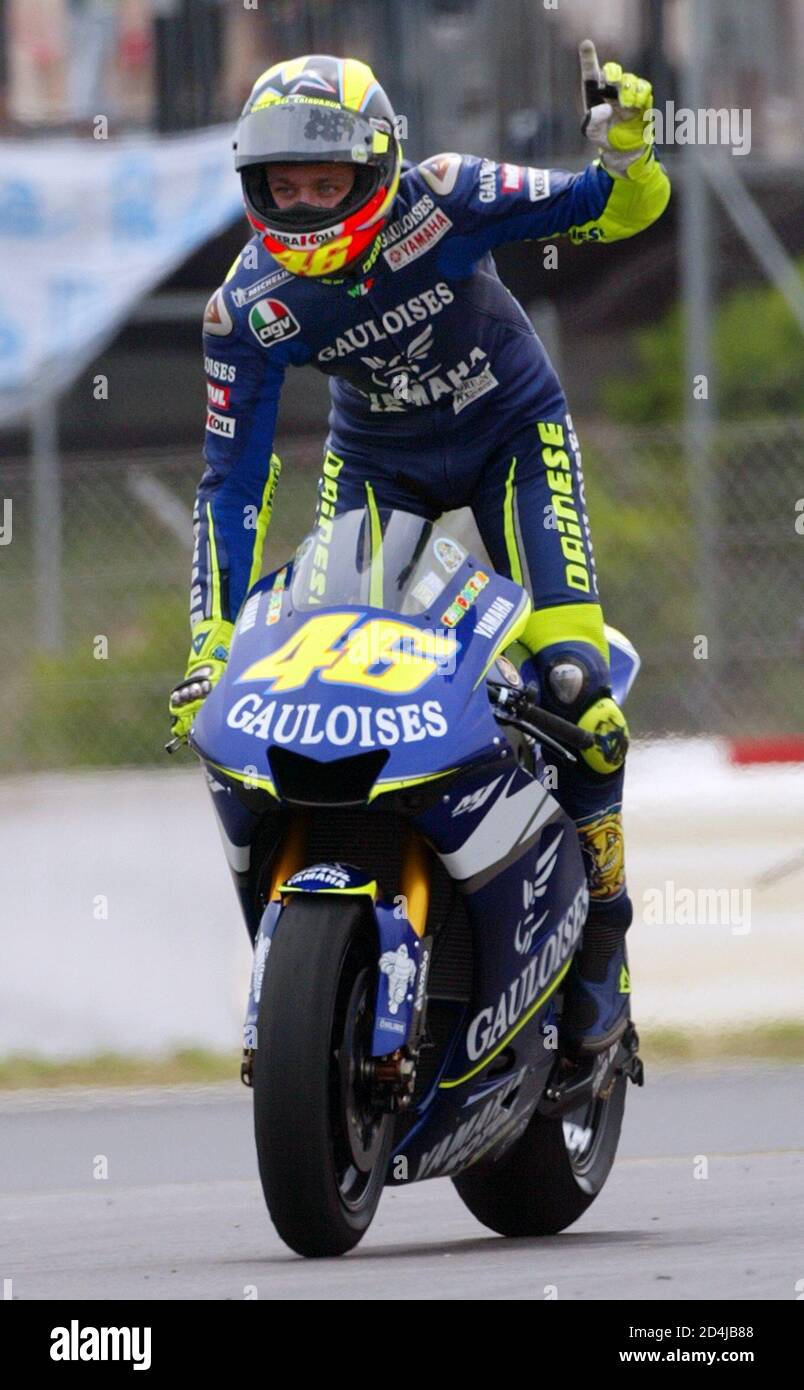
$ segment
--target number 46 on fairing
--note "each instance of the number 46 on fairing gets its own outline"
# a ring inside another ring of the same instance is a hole
[[[437,671],[444,673],[453,670],[458,643],[455,636],[423,630],[405,622],[383,617],[364,622],[362,614],[330,612],[313,616],[277,650],[248,667],[237,682],[271,681],[273,691],[280,692],[303,687],[317,672],[322,681],[357,686],[383,692],[403,694],[419,690]]]

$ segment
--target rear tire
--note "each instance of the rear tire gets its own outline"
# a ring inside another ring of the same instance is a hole
[[[549,1118],[535,1112],[521,1137],[499,1161],[480,1162],[452,1180],[462,1200],[477,1219],[501,1235],[513,1237],[554,1235],[577,1221],[602,1189],[615,1160],[624,1112],[627,1076],[617,1076],[608,1101],[595,1100],[582,1109],[560,1118]]]
[[[259,1007],[253,1075],[255,1133],[260,1176],[268,1210],[281,1238],[296,1252],[309,1257],[341,1255],[358,1244],[373,1218],[384,1184],[393,1138],[394,1116],[374,1109],[361,1065],[370,1054],[377,978],[377,938],[360,900],[298,894],[283,911],[272,940]]]

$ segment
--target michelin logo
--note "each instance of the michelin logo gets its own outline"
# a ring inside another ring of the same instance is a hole
[[[407,945],[403,942],[395,951],[386,951],[380,958],[379,963],[380,971],[388,978],[388,1010],[391,1015],[397,1014],[400,1006],[405,1000],[408,990],[416,975],[416,963],[409,957]]]
[[[236,288],[232,290],[231,298],[236,307],[242,307],[246,304],[260,298],[270,290],[288,281],[293,277],[287,272],[274,272],[274,273],[245,288]]]

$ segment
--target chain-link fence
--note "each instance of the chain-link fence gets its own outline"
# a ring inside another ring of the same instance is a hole
[[[581,426],[588,499],[606,618],[627,633],[642,654],[643,668],[628,705],[635,735],[702,732],[735,735],[794,732],[804,709],[801,657],[804,638],[802,495],[804,491],[804,421],[777,419],[717,431],[705,507],[690,487],[678,428],[645,430]],[[43,595],[36,575],[32,486],[29,464],[5,466],[0,486],[6,505],[1,563],[5,641],[0,686],[4,733],[0,746],[0,771],[158,762],[167,732],[166,692],[183,669],[188,640],[187,617],[192,501],[201,466],[196,453],[166,459],[161,453],[64,461],[62,477],[63,564],[60,591]],[[293,438],[280,447],[284,465],[266,550],[266,568],[280,566],[312,521],[322,440]],[[61,649],[57,654],[38,650],[37,599],[58,606]]]

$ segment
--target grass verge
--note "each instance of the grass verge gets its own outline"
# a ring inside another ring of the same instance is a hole
[[[0,1090],[77,1086],[120,1086],[175,1085],[239,1080],[239,1053],[219,1053],[196,1049],[183,1049],[164,1057],[151,1058],[102,1052],[91,1057],[57,1061],[24,1054],[10,1055],[0,1060]],[[757,1060],[804,1061],[804,1023],[792,1021],[771,1023],[751,1029],[725,1030],[719,1033],[644,1026],[640,1031],[640,1054],[647,1063],[727,1062]]]
[[[239,1054],[216,1053],[199,1049],[184,1049],[163,1057],[146,1057],[108,1052],[82,1058],[55,1060],[24,1054],[9,1055],[0,1060],[0,1090],[82,1086],[119,1086],[123,1087],[217,1082],[228,1079],[239,1080]]]

